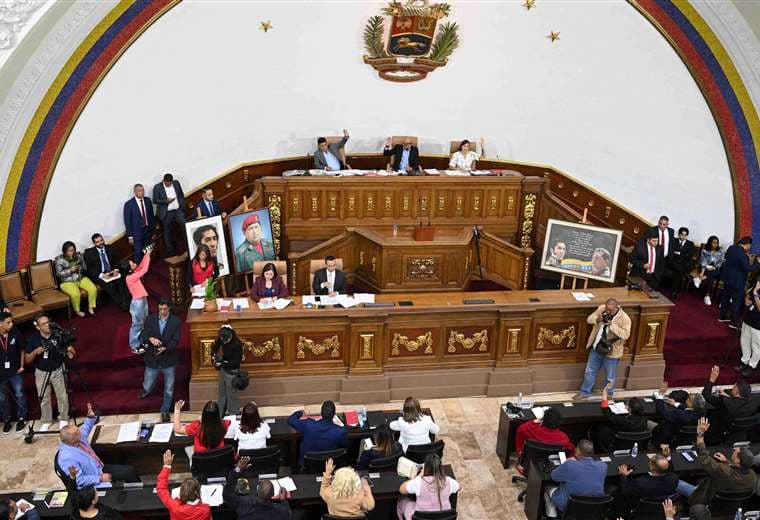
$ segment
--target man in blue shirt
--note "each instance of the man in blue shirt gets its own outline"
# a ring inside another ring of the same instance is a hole
[[[594,447],[590,440],[583,439],[577,444],[576,457],[567,461],[552,471],[550,478],[561,485],[547,489],[546,494],[546,514],[550,517],[558,517],[557,510],[565,512],[570,495],[581,496],[605,496],[604,483],[608,468],[606,463],[593,459]]]
[[[293,413],[288,419],[288,424],[302,434],[302,438],[299,453],[299,465],[303,465],[304,454],[310,452],[327,451],[347,446],[347,435],[345,427],[334,423],[335,413],[335,404],[329,400],[322,403],[320,420],[309,419],[301,420],[304,411],[300,410]]]

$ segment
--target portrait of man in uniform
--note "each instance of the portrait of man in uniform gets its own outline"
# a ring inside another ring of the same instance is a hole
[[[254,262],[262,260],[275,260],[276,258],[268,209],[265,208],[229,216],[229,223],[234,252],[235,268],[236,272],[246,272],[252,270]]]

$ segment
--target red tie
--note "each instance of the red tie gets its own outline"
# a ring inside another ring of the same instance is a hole
[[[647,272],[649,273],[653,273],[654,271],[654,265],[655,259],[654,250],[653,246],[650,245],[649,252],[649,267]]]
[[[84,452],[95,460],[99,467],[103,467],[104,465],[102,461],[94,451],[88,443],[80,441],[77,446]]]
[[[147,227],[148,223],[143,200],[141,197],[140,202],[140,207],[143,223],[144,226]]]

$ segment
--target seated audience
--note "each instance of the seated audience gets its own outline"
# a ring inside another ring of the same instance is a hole
[[[580,496],[605,496],[604,482],[607,472],[607,463],[593,459],[594,447],[590,440],[582,439],[577,446],[575,458],[571,458],[556,468],[551,473],[551,478],[554,482],[559,483],[559,487],[551,486],[546,489],[545,495],[546,515],[550,517],[559,517],[558,511],[562,512],[566,511],[569,495]]]
[[[95,414],[90,403],[87,403],[87,417],[81,428],[72,423],[60,430],[60,442],[58,448],[57,464],[64,473],[68,473],[73,466],[77,472],[76,482],[79,489],[86,486],[111,487],[112,482],[120,481],[131,482],[140,482],[140,478],[135,469],[131,466],[111,464],[104,464],[91,447],[88,438],[91,431],[98,419]]]
[[[285,498],[287,493],[283,488],[275,498],[273,483],[269,480],[263,479],[258,481],[255,494],[251,494],[251,483],[247,478],[239,476],[250,467],[250,457],[241,457],[234,469],[229,472],[223,493],[224,503],[234,510],[238,520],[290,520],[293,516],[288,502]]]
[[[697,275],[693,277],[694,287],[699,288],[704,282],[704,304],[711,305],[711,299],[710,295],[715,283],[720,277],[720,270],[724,261],[724,253],[719,244],[719,240],[717,236],[710,236],[707,241],[703,246],[700,255]]]
[[[403,416],[396,420],[390,422],[389,426],[391,430],[400,432],[399,441],[405,453],[409,445],[422,445],[431,443],[430,434],[436,435],[440,430],[439,426],[433,421],[431,417],[422,413],[421,405],[418,400],[412,397],[406,397],[403,407]]]
[[[744,380],[738,380],[729,391],[722,392],[716,395],[713,394],[713,387],[719,377],[720,368],[713,365],[709,379],[703,389],[702,394],[705,400],[715,409],[711,411],[711,419],[713,423],[711,433],[705,441],[709,444],[716,444],[720,442],[725,434],[730,428],[733,421],[738,418],[750,417],[757,412],[758,404],[751,394],[751,386]]]
[[[67,489],[71,498],[72,510],[71,516],[73,520],[87,519],[110,520],[119,520],[123,516],[115,510],[103,504],[99,504],[99,497],[97,489],[92,485],[77,489],[75,485]],[[76,482],[78,470],[73,466],[69,468],[69,475],[72,482]]]
[[[181,410],[185,403],[182,399],[175,403],[173,419],[173,431],[178,434],[190,436],[193,441],[193,446],[188,446],[185,450],[191,462],[193,453],[199,453],[224,447],[224,437],[230,425],[230,420],[222,420],[219,407],[215,401],[207,401],[203,408],[200,420],[195,420],[185,426],[181,422]]]
[[[261,419],[257,405],[253,402],[250,402],[243,407],[239,426],[235,432],[234,438],[237,442],[238,450],[252,450],[265,448],[267,444],[267,439],[271,438],[270,427],[265,421]]]
[[[667,257],[668,265],[672,273],[672,298],[676,299],[680,290],[683,278],[690,273],[691,273],[694,267],[694,256],[696,249],[693,242],[688,240],[689,230],[685,227],[679,227],[677,239],[672,241],[672,249]]]
[[[752,237],[744,236],[736,243],[728,248],[725,255],[725,262],[721,270],[721,280],[723,284],[723,289],[721,293],[720,312],[719,322],[728,323],[730,328],[738,329],[741,319],[741,308],[744,301],[744,293],[748,274],[757,271],[760,267],[757,258],[751,263],[749,254],[752,244]]]
[[[367,480],[359,477],[355,470],[349,467],[339,468],[333,476],[334,464],[332,459],[328,459],[322,478],[320,490],[320,495],[326,504],[329,514],[338,517],[353,517],[363,515],[375,508],[375,503],[370,486]]]
[[[458,150],[452,154],[449,164],[449,168],[453,170],[474,170],[476,166],[476,162],[483,156],[485,155],[484,148],[484,141],[482,137],[480,140],[480,146],[481,152],[479,153],[471,150],[471,145],[470,141],[466,139],[461,142]]]
[[[632,478],[630,476],[633,471],[630,467],[624,464],[618,467],[620,494],[623,504],[623,509],[620,516],[627,518],[629,512],[640,498],[664,498],[675,494],[679,480],[678,475],[670,470],[670,463],[666,457],[661,454],[657,454],[649,460],[649,472]]]
[[[124,311],[129,310],[130,296],[126,287],[124,275],[117,279],[107,282],[100,277],[104,273],[114,276],[120,272],[117,268],[117,258],[112,246],[106,244],[103,236],[99,233],[94,233],[91,238],[94,246],[84,250],[84,258],[87,269],[86,273],[89,279],[102,288],[117,305]]]
[[[195,478],[185,478],[181,484],[178,498],[172,498],[168,485],[173,461],[173,455],[171,450],[167,450],[163,455],[163,467],[157,478],[156,487],[156,492],[159,498],[169,511],[169,519],[174,520],[203,520],[212,518],[210,506],[201,502],[201,486]]]
[[[312,282],[312,290],[314,295],[328,295],[332,298],[338,294],[345,294],[347,289],[346,276],[342,271],[336,269],[337,263],[336,258],[330,255],[325,258],[325,267],[316,271]]]
[[[416,511],[429,512],[448,511],[452,509],[449,497],[459,491],[460,485],[456,480],[444,474],[441,460],[437,454],[431,453],[426,456],[422,470],[416,477],[401,484],[399,491],[403,496],[398,500],[396,509],[399,520],[411,520]],[[415,495],[415,500],[406,497],[407,495]]]
[[[361,444],[360,454],[356,468],[361,470],[369,468],[369,465],[373,460],[386,458],[402,451],[401,445],[393,440],[393,436],[387,426],[384,425],[377,428],[373,436],[373,446],[369,449],[365,449],[365,445],[364,440]]]
[[[27,414],[27,403],[23,380],[24,364],[24,347],[21,334],[18,328],[14,326],[13,319],[10,313],[0,312],[0,348],[0,412],[4,421],[3,434],[9,434],[12,428],[11,415],[11,399],[16,402],[18,421],[14,430],[18,433],[25,429]],[[10,386],[10,391],[6,391],[6,384]]]
[[[699,418],[704,415],[706,401],[701,393],[690,393],[684,402],[680,403],[672,398],[665,399],[666,385],[655,395],[655,408],[656,414],[660,421],[652,431],[652,445],[659,446],[664,444],[671,445],[675,443],[679,430],[684,426],[695,426]]]
[[[394,171],[404,172],[408,175],[420,171],[421,167],[418,147],[412,144],[412,137],[406,137],[403,144],[397,144],[393,147],[391,136],[385,139],[385,146],[383,151],[383,155],[392,157],[389,162],[389,166]]]
[[[60,281],[60,289],[69,296],[72,307],[79,317],[84,317],[85,313],[81,312],[80,305],[81,296],[80,289],[84,289],[87,293],[88,305],[88,311],[90,315],[95,315],[94,310],[97,304],[97,288],[90,279],[86,276],[87,268],[83,255],[77,252],[75,244],[70,241],[65,241],[62,247],[62,254],[55,258],[54,263],[56,274]]]
[[[756,276],[754,282],[750,284],[750,288],[745,294],[745,302],[746,310],[741,329],[740,343],[741,347],[742,355],[739,365],[735,369],[740,372],[743,377],[748,378],[752,376],[757,367],[760,360],[760,276]]]
[[[716,493],[728,491],[754,490],[757,483],[757,476],[752,468],[753,462],[753,453],[747,448],[734,448],[730,460],[722,453],[717,452],[713,455],[706,449],[704,436],[706,431],[711,427],[707,418],[699,418],[697,430],[697,439],[695,445],[698,455],[698,459],[707,476],[696,486],[683,481],[678,481],[678,493],[687,498],[690,506],[698,504],[709,505]]]
[[[550,408],[544,412],[543,418],[526,422],[520,425],[516,431],[515,446],[518,461],[522,460],[521,459],[525,441],[532,440],[542,443],[563,446],[568,456],[573,456],[575,453],[575,447],[565,432],[560,430],[562,419],[560,412],[555,408]],[[518,471],[522,472],[522,468],[518,463]]]
[[[323,169],[327,171],[339,171],[345,169],[350,169],[349,165],[343,163],[340,151],[343,149],[349,138],[348,130],[344,129],[341,141],[327,145],[327,139],[323,137],[319,137],[317,141],[318,145],[318,149],[314,153],[314,169]]]
[[[209,247],[205,244],[198,244],[195,255],[192,260],[188,265],[188,277],[191,287],[201,285],[205,286],[206,282],[209,278],[213,279],[219,276],[219,269],[215,260],[211,255]]]
[[[336,420],[340,423],[335,414],[336,413],[335,404],[329,400],[323,402],[321,408],[321,417],[318,421],[311,418],[302,419],[305,410],[299,410],[290,415],[287,421],[290,426],[302,433],[298,464],[303,465],[304,453],[311,452],[327,451],[347,447],[347,437],[346,428],[341,424],[336,424]]]
[[[251,297],[254,301],[258,302],[262,300],[272,301],[278,298],[286,298],[290,295],[287,286],[278,274],[274,263],[271,262],[264,265],[261,275],[256,278],[254,285],[251,291]]]
[[[608,420],[608,424],[599,424],[592,428],[592,440],[597,448],[602,452],[610,452],[614,451],[614,441],[615,433],[620,432],[643,432],[647,431],[647,420],[644,414],[645,404],[643,399],[637,397],[631,398],[628,402],[628,406],[629,414],[615,414],[609,409],[608,386],[604,386],[602,396],[601,407],[604,414]]]
[[[39,520],[40,518],[36,509],[33,509],[29,506],[25,504],[18,504],[14,501],[8,498],[0,499],[0,520],[16,520],[19,516],[19,511],[23,516],[19,517],[26,520]]]

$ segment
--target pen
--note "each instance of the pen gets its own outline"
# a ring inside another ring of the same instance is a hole
[[[214,488],[211,493],[211,495],[212,497],[215,493],[217,489],[215,488]]]

